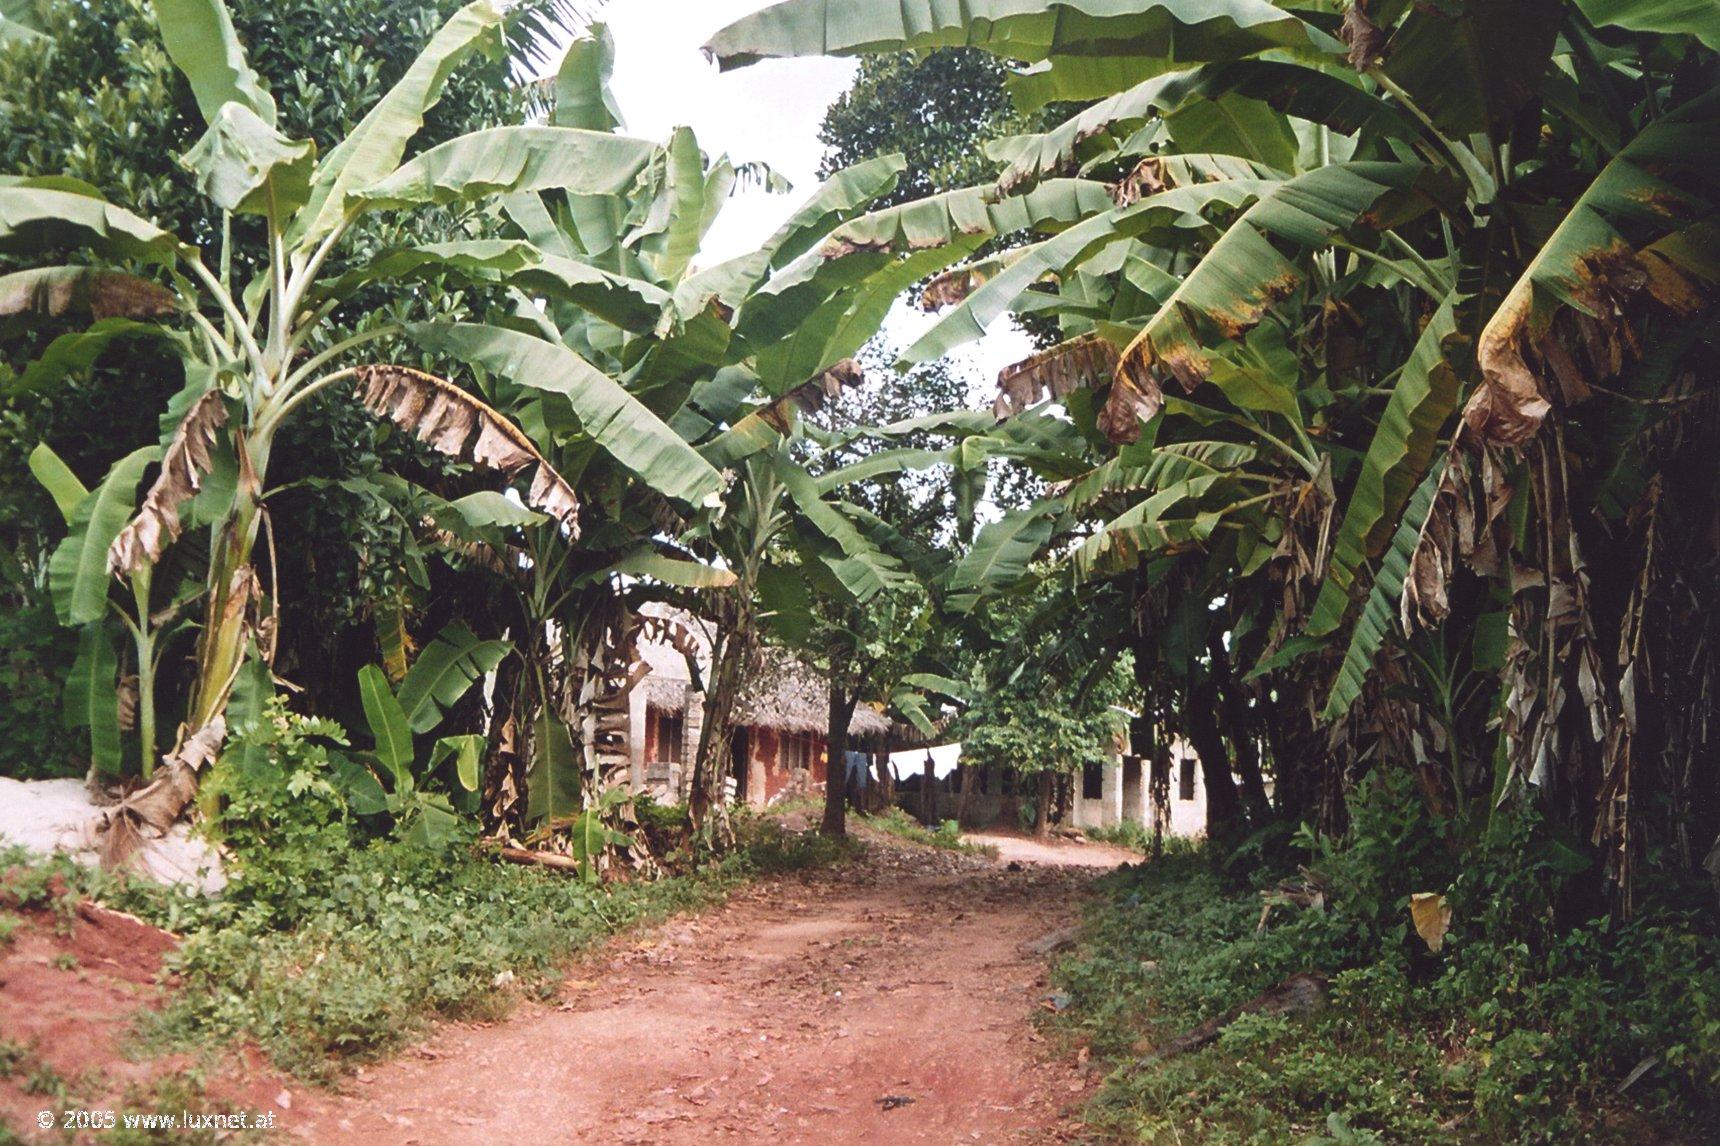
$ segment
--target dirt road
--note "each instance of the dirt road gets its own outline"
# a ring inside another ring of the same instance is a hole
[[[361,1074],[341,1095],[303,1095],[287,1125],[306,1141],[434,1144],[534,1140],[653,1144],[725,1141],[753,1143],[1052,1142],[1065,1138],[1089,1082],[1070,1059],[1050,1060],[1029,1019],[1045,992],[1045,957],[1023,947],[1073,922],[1081,888],[1107,866],[1132,857],[1097,845],[1054,847],[1020,863],[876,843],[865,864],[773,880],[748,888],[713,912],[630,937],[573,969],[557,1003],[520,1010],[502,1024],[445,1026],[419,1050]]]

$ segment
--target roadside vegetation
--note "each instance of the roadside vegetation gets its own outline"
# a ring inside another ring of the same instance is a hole
[[[1552,905],[1581,873],[1529,816],[1503,816],[1484,845],[1459,863],[1402,784],[1381,776],[1358,791],[1349,842],[1299,837],[1293,866],[1257,866],[1258,856],[1231,863],[1213,849],[1183,846],[1106,878],[1078,951],[1061,962],[1054,977],[1071,1004],[1048,1025],[1072,1045],[1086,1046],[1108,1073],[1087,1115],[1092,1127],[1117,1140],[1346,1143],[1447,1140],[1471,1142],[1700,1142],[1720,1113],[1720,948],[1707,921],[1713,904],[1697,887],[1658,903],[1647,917],[1621,924],[1602,917],[1560,927]],[[1178,1039],[1306,972],[1324,981],[1324,1008],[1238,1014],[1205,1045],[1179,1052]],[[1414,926],[1412,895],[1446,885],[1453,918],[1436,954]]]
[[[4,903],[0,924],[19,922],[18,910],[49,909],[67,924],[79,898],[129,912],[184,938],[163,969],[178,982],[130,1035],[152,1050],[216,1049],[251,1040],[281,1069],[310,1080],[328,1081],[357,1064],[393,1052],[439,1018],[500,1018],[519,1000],[554,997],[565,965],[591,945],[624,929],[714,904],[739,883],[765,874],[812,868],[855,857],[857,845],[782,829],[772,818],[737,817],[737,846],[718,860],[659,877],[587,882],[577,872],[498,863],[469,830],[451,847],[432,847],[390,827],[387,817],[356,815],[331,781],[328,757],[298,742],[291,753],[277,751],[235,792],[227,779],[222,814],[207,825],[229,848],[231,883],[215,900],[58,859],[40,862],[16,850],[0,853]],[[657,821],[689,833],[685,808],[659,811]]]
[[[976,844],[963,839],[960,826],[955,820],[944,820],[935,828],[928,828],[899,807],[892,806],[881,811],[861,817],[859,822],[877,831],[918,844],[975,855],[995,855],[996,849],[988,845]]]
[[[788,192],[766,165],[706,151],[691,130],[634,139],[608,87],[616,44],[570,0],[0,0],[0,776],[85,777],[115,799],[95,826],[115,866],[186,818],[231,851],[231,887],[214,901],[150,890],[61,864],[17,868],[5,894],[41,904],[49,874],[184,934],[162,1041],[250,1039],[312,1078],[398,1046],[434,1016],[489,1015],[550,986],[561,958],[620,927],[707,902],[736,877],[847,856],[844,786],[826,789],[819,843],[788,836],[724,802],[743,687],[779,652],[813,665],[829,684],[825,751],[839,774],[859,704],[928,742],[954,736],[1006,786],[978,793],[966,767],[955,820],[1001,796],[1046,832],[1086,770],[1127,751],[1164,807],[1174,758],[1197,756],[1207,839],[1197,856],[1161,844],[1163,823],[1114,832],[1156,858],[1118,878],[1065,977],[1064,1031],[1114,1067],[1094,1124],[1124,1139],[1637,1139],[1719,1123],[1720,482],[1720,5],[1649,0],[787,0],[717,33],[706,50],[723,68],[820,53],[869,57],[825,122],[826,168],[757,248],[723,259],[705,241],[738,188]],[[704,697],[675,806],[641,798],[624,736],[647,637],[683,650]],[[1009,318],[1035,343],[978,410],[948,357]],[[903,297],[939,316],[906,348],[879,337]],[[892,810],[878,830],[941,847],[965,846]],[[1254,999],[1295,999],[1215,1026],[1201,1046],[1177,1040]]]

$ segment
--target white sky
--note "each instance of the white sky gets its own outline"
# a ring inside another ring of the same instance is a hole
[[[823,149],[816,136],[826,108],[848,87],[857,67],[856,61],[821,58],[766,61],[721,75],[699,50],[719,28],[767,5],[761,0],[609,0],[594,15],[609,25],[617,46],[612,88],[630,136],[664,140],[675,126],[690,126],[711,156],[727,153],[733,161],[763,161],[795,185],[793,193],[775,196],[753,188],[738,192],[723,211],[707,239],[701,261],[712,263],[754,249],[814,190]],[[1032,352],[1029,342],[1005,318],[994,325],[988,337],[952,356],[969,380],[977,404],[989,405],[998,370]],[[899,303],[886,323],[886,335],[898,350],[913,341],[935,320]]]

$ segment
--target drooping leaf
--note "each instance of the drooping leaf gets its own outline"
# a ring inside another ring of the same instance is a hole
[[[389,420],[442,453],[512,475],[529,466],[535,466],[525,499],[528,504],[559,520],[577,535],[578,501],[572,486],[552,467],[520,429],[490,406],[445,380],[406,367],[392,366],[365,366],[354,371],[362,387],[361,398],[370,412]]]
[[[29,468],[38,481],[49,493],[66,523],[71,526],[77,507],[89,496],[89,491],[52,448],[42,441],[32,451],[28,460]]]
[[[1508,139],[1517,114],[1538,95],[1541,74],[1548,68],[1559,25],[1561,4],[1556,0],[1518,0],[1504,5],[1487,0],[1457,0],[1443,5],[1413,4],[1385,46],[1383,70],[1447,136],[1460,140],[1475,132],[1487,132],[1497,140]]]
[[[410,324],[407,333],[422,346],[483,367],[512,382],[565,398],[587,433],[612,456],[662,493],[698,505],[706,504],[722,490],[721,477],[686,442],[614,380],[566,347],[503,328],[464,323]]]
[[[100,622],[84,625],[79,632],[78,652],[64,685],[64,710],[67,727],[90,729],[91,763],[102,773],[111,775],[120,772],[122,756],[118,685],[118,655],[109,634]]]
[[[206,123],[214,124],[228,104],[242,107],[263,123],[272,126],[276,119],[275,103],[248,62],[223,0],[153,0],[163,44],[176,67],[186,76]]]
[[[603,132],[614,130],[623,125],[622,115],[609,88],[615,57],[614,39],[607,26],[599,21],[587,26],[585,33],[571,41],[554,80],[555,101],[550,121],[553,126],[575,128]]]
[[[108,551],[108,570],[119,577],[158,561],[165,547],[180,536],[183,527],[179,510],[196,495],[213,466],[212,450],[229,415],[222,392],[211,389],[193,404],[179,424],[162,459],[161,470],[134,519],[115,536]]]
[[[1399,112],[1364,91],[1353,75],[1280,61],[1248,59],[1155,76],[1087,108],[1049,132],[1011,141],[1011,164],[999,180],[1001,190],[1016,191],[1042,177],[1062,173],[1075,163],[1084,143],[1096,136],[1123,134],[1193,100],[1207,100],[1230,93],[1261,101],[1282,113],[1325,125],[1345,135],[1372,132],[1403,138],[1414,137],[1414,127]],[[1180,135],[1176,139],[1179,151],[1192,152],[1209,150]]]
[[[1577,5],[1590,22],[1598,26],[1615,26],[1638,32],[1694,35],[1711,50],[1720,51],[1720,7],[1705,0],[1576,0]]]
[[[400,837],[408,844],[428,850],[443,850],[458,838],[459,817],[445,796],[413,789],[398,816],[405,821]]]
[[[496,527],[509,528],[522,528],[544,523],[548,517],[525,507],[494,491],[479,491],[446,503],[449,509],[467,525],[474,528]]]
[[[511,647],[505,640],[481,640],[461,622],[453,622],[422,650],[399,687],[398,701],[412,730],[418,733],[430,732],[443,718],[444,714],[487,674],[495,669],[507,655]]]
[[[767,58],[814,55],[853,55],[885,50],[923,51],[935,48],[976,47],[1007,59],[1035,62],[1057,57],[1127,56],[1145,67],[1235,58],[1275,47],[1309,47],[1326,41],[1293,14],[1262,0],[971,0],[956,5],[927,0],[785,0],[723,28],[704,48],[726,71]]]
[[[1580,351],[1598,381],[1621,365],[1628,340],[1620,334],[1631,320],[1623,304],[1641,290],[1675,314],[1691,314],[1712,302],[1720,288],[1720,232],[1711,221],[1720,201],[1713,183],[1711,157],[1720,146],[1720,90],[1688,102],[1650,125],[1613,158],[1577,200],[1493,312],[1477,342],[1477,356],[1484,379],[1464,408],[1465,431],[1484,443],[1518,446],[1534,436],[1552,406],[1549,397],[1559,385],[1553,365]],[[1553,321],[1567,305],[1596,317],[1597,334],[1571,346],[1561,346]],[[1636,248],[1617,228],[1651,234],[1652,241]]]
[[[197,189],[222,209],[238,214],[272,216],[283,223],[307,201],[316,145],[310,140],[289,140],[247,106],[232,101],[222,107],[199,142],[181,158],[181,164],[193,175]]]
[[[530,824],[578,816],[582,802],[581,779],[577,757],[568,726],[545,710],[534,723],[532,733],[532,750],[526,774],[527,798],[526,821]]]
[[[1342,233],[1365,223],[1383,228],[1399,213],[1410,216],[1433,205],[1419,189],[1427,170],[1416,164],[1357,162],[1319,168],[1271,187],[1222,234],[1124,352],[1101,426],[1114,441],[1130,441],[1139,432],[1137,409],[1155,409],[1161,378],[1174,377],[1191,392],[1211,374],[1210,344],[1240,338],[1301,281],[1301,273],[1267,236],[1304,248],[1317,248]],[[1391,213],[1381,209],[1387,201],[1402,199]]]
[[[627,575],[644,576],[665,584],[698,589],[723,588],[734,584],[737,578],[732,571],[699,562],[675,559],[648,549],[639,549],[621,558],[608,567],[610,572]]]
[[[1042,499],[1025,508],[1007,511],[999,520],[988,523],[979,530],[970,549],[951,570],[948,586],[952,595],[951,606],[959,611],[971,608],[981,593],[1016,582],[1026,575],[1030,563],[1051,538],[1058,506],[1055,499]]]
[[[183,355],[188,353],[185,336],[164,325],[116,317],[97,320],[86,329],[56,337],[39,357],[27,363],[17,379],[4,392],[8,394],[35,393],[81,371],[90,369],[116,339],[137,337],[164,340],[171,349]]]
[[[1334,542],[1326,578],[1308,623],[1308,633],[1319,636],[1336,630],[1349,606],[1351,584],[1365,561],[1378,555],[1388,541],[1394,520],[1427,470],[1437,444],[1438,433],[1456,407],[1459,382],[1445,346],[1457,333],[1455,307],[1450,299],[1429,320],[1398,377],[1369,447]]]
[[[390,591],[372,605],[372,621],[381,655],[381,666],[391,686],[396,686],[405,678],[415,646],[407,624],[407,611],[403,593]]]
[[[1187,503],[1198,502],[1227,478],[1224,474],[1193,477],[1163,486],[1142,501],[1107,522],[1075,551],[1071,560],[1078,578],[1085,579],[1100,573],[1124,569],[1136,563],[1142,553],[1205,540],[1217,526],[1221,511],[1206,514],[1193,509],[1193,516],[1171,518],[1167,512],[1174,508],[1190,509]]]
[[[45,319],[85,313],[98,320],[118,317],[132,319],[159,317],[173,312],[177,301],[173,292],[148,280],[122,272],[98,268],[66,266],[33,269],[0,276],[0,316],[28,314]]]
[[[83,194],[37,186],[0,184],[0,251],[27,253],[46,248],[74,248],[86,245],[117,258],[167,264],[176,261],[180,245],[173,235],[128,211]]]
[[[1354,629],[1342,663],[1323,710],[1322,719],[1329,722],[1341,718],[1360,695],[1375,658],[1398,623],[1399,600],[1423,526],[1427,519],[1440,474],[1437,468],[1423,478],[1411,497],[1377,573]]]
[[[425,151],[385,178],[358,191],[358,198],[370,208],[395,208],[423,205],[446,205],[507,193],[560,189],[576,195],[618,195],[629,191],[658,148],[654,143],[611,134],[559,127],[494,127],[462,136]]]
[[[1410,913],[1417,933],[1427,945],[1430,952],[1439,954],[1452,917],[1452,908],[1443,894],[1427,892],[1411,894]]]
[[[481,760],[486,747],[486,740],[481,734],[463,734],[439,738],[433,747],[430,759],[430,766],[433,770],[445,759],[452,757],[455,761],[456,775],[461,786],[468,792],[477,792],[479,785]]]
[[[817,484],[807,472],[784,455],[778,454],[775,467],[777,476],[798,511],[811,526],[840,549],[841,557],[830,556],[824,560],[848,592],[863,603],[882,591],[906,587],[913,580],[897,560],[880,549],[838,508],[822,499]]]

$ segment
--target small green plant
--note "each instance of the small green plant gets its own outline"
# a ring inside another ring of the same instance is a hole
[[[0,1040],[0,1079],[11,1079],[26,1060],[28,1053],[27,1049],[23,1044],[10,1040]]]
[[[23,919],[14,913],[0,911],[0,946],[5,946],[11,943],[15,934],[23,924]]]
[[[62,952],[55,957],[54,962],[56,968],[63,971],[72,971],[77,969],[80,965],[79,961],[76,956],[68,952]]]
[[[1132,821],[1125,821],[1112,825],[1082,829],[1086,836],[1091,840],[1141,852],[1149,852],[1153,846],[1152,832],[1143,824]]]
[[[864,818],[863,822],[884,833],[922,845],[977,855],[995,855],[995,849],[988,846],[974,844],[964,840],[958,823],[953,820],[942,821],[936,830],[925,828],[901,808],[893,806]]]

